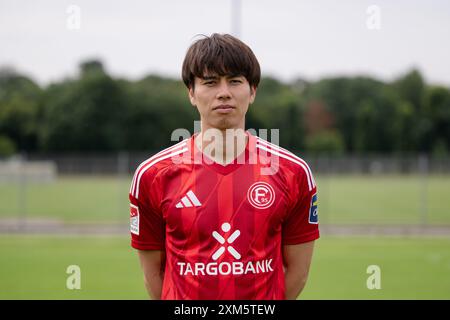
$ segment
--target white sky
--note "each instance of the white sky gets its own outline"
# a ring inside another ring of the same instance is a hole
[[[298,77],[314,80],[327,76],[364,74],[390,81],[413,67],[418,67],[428,82],[450,85],[450,1],[444,0],[374,0],[344,0],[340,1],[326,0],[305,1],[293,0],[241,0],[240,38],[252,48],[259,60],[264,74],[288,80]],[[76,75],[80,61],[90,58],[100,58],[111,75],[137,79],[154,72],[175,77],[179,77],[184,54],[196,34],[232,33],[232,0],[188,0],[148,1],[126,0],[122,1],[56,0],[0,0],[0,66],[8,65],[30,76],[41,84]],[[371,30],[366,26],[371,14],[366,12],[370,5],[376,5],[380,10],[380,30]],[[71,4],[80,7],[80,28],[75,30],[67,26],[72,14],[67,11]]]

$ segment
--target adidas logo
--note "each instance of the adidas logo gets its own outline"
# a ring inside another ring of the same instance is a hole
[[[193,206],[197,207],[201,206],[201,204],[197,197],[195,195],[191,190],[189,190],[186,195],[181,200],[181,201],[176,204],[176,208],[182,208],[193,207]]]

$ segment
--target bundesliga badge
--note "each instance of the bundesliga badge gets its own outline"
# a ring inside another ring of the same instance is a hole
[[[139,235],[139,208],[136,206],[132,204],[130,204],[130,229],[131,233],[136,234],[134,235]]]
[[[311,199],[311,203],[309,213],[309,223],[312,224],[318,224],[318,202],[317,193],[313,195]]]

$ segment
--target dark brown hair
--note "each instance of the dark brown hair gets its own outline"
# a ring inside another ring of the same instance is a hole
[[[182,77],[183,81],[188,88],[193,88],[195,77],[203,78],[208,72],[218,76],[235,75],[240,75],[245,77],[251,86],[257,87],[260,80],[261,74],[259,62],[253,52],[245,43],[229,34],[221,34],[213,33],[210,37],[206,36],[202,39],[198,40],[191,45],[186,54],[182,68]]]

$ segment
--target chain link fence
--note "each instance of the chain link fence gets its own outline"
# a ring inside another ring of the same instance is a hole
[[[113,155],[96,154],[86,155],[23,155],[0,161],[0,229],[25,229],[29,225],[46,227],[64,225],[76,225],[88,229],[99,230],[95,226],[118,226],[126,229],[128,225],[128,192],[133,172],[142,161],[148,158],[150,154],[121,152]],[[302,156],[309,164],[315,176],[318,185],[319,205],[319,216],[322,225],[375,225],[450,226],[450,202],[448,195],[450,188],[450,158],[431,158],[426,155],[394,156],[325,156]]]

